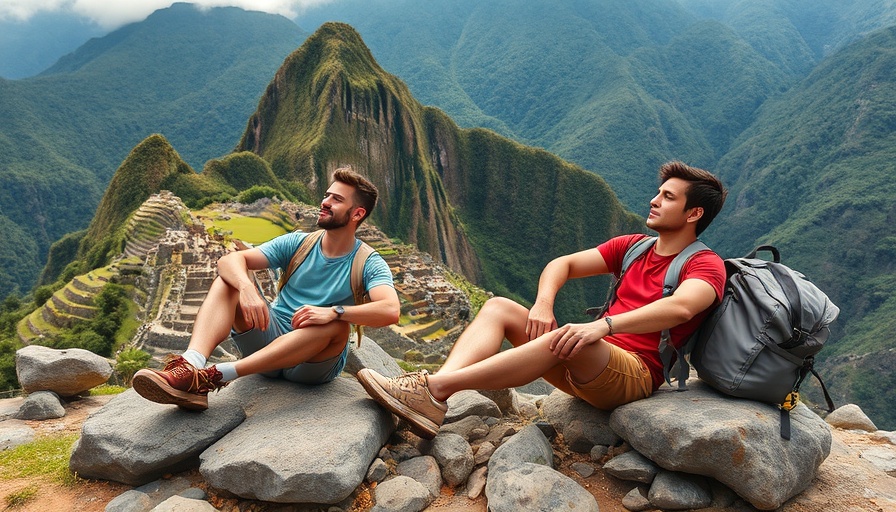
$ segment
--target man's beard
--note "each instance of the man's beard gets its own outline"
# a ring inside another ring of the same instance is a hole
[[[349,223],[350,217],[350,212],[346,212],[342,218],[337,218],[330,210],[330,215],[325,217],[319,217],[317,224],[318,227],[325,230],[337,229],[345,226]]]

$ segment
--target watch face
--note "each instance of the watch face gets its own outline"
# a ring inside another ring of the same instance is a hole
[[[334,307],[334,311],[338,314],[336,315],[340,315],[344,314],[345,310],[344,310],[343,306],[339,305],[335,306]]]

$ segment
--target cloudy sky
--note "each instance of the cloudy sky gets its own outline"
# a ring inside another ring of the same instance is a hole
[[[67,13],[87,19],[108,30],[114,29],[131,22],[140,21],[156,10],[168,7],[176,0],[0,0],[0,21],[26,21],[37,13]],[[304,7],[328,2],[333,0],[188,0],[192,3],[204,7],[236,6],[241,8],[279,14],[291,19],[296,17]]]

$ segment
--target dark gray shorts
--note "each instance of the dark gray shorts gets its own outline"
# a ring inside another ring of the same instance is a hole
[[[305,384],[321,384],[329,382],[336,378],[342,371],[345,366],[350,343],[347,342],[344,351],[339,355],[321,362],[307,362],[288,368],[263,373],[262,375],[273,378],[283,378],[290,381]],[[254,328],[242,333],[231,332],[231,338],[243,357],[258,351],[270,344],[273,340],[284,334],[283,330],[271,315],[271,319],[268,328],[264,331]]]

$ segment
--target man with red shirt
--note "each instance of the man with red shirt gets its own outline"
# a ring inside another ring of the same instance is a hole
[[[537,296],[531,310],[506,298],[491,298],[459,339],[438,373],[415,372],[389,379],[367,368],[358,373],[358,378],[369,394],[382,405],[407,420],[417,434],[430,439],[436,435],[447,411],[446,399],[456,392],[468,389],[500,389],[524,385],[541,377],[563,391],[580,398],[598,408],[607,410],[651,395],[664,381],[658,346],[661,331],[670,328],[673,346],[679,347],[721,299],[726,275],[723,260],[712,251],[697,252],[683,267],[678,288],[668,297],[661,297],[665,273],[675,256],[696,240],[722,208],[727,193],[719,179],[707,171],[673,161],[660,166],[660,188],[651,202],[646,226],[659,234],[653,247],[631,265],[616,292],[617,298],[604,316],[592,322],[558,326],[553,311],[554,299],[566,280],[610,273],[619,275],[626,249],[646,235],[628,235],[611,239],[597,247],[556,258],[547,264],[540,277]],[[509,350],[499,351],[504,338],[514,346]]]

